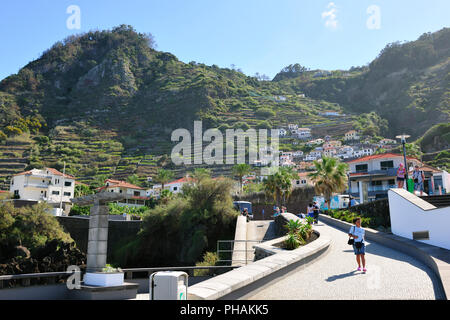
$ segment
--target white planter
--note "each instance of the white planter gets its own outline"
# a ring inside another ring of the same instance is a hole
[[[84,284],[90,286],[108,287],[109,286],[119,286],[124,284],[124,273],[116,272],[118,273],[86,273],[84,277]]]

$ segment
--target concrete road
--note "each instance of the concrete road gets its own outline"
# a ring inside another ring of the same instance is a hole
[[[348,237],[346,233],[320,222],[315,228],[320,232],[321,236],[331,239],[332,243],[328,252],[318,260],[305,268],[296,270],[274,283],[273,282],[244,297],[249,300],[284,299],[291,300],[326,299],[337,300],[341,299],[360,300],[406,299],[442,299],[444,296],[440,289],[438,280],[434,274],[428,267],[411,257],[378,244],[366,241],[366,258],[368,271],[365,273],[356,271],[357,265],[352,246],[347,244]]]

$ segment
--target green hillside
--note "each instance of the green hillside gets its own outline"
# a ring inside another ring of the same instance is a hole
[[[290,123],[313,127],[318,133],[329,126],[340,135],[351,127],[351,118],[342,120],[321,116],[320,112],[326,110],[343,111],[339,105],[319,99],[305,98],[299,95],[299,91],[276,82],[261,81],[234,70],[193,62],[183,63],[170,53],[155,51],[152,35],[136,33],[130,26],[123,25],[110,31],[97,31],[67,38],[43,53],[41,57],[22,68],[18,74],[12,75],[0,82],[0,138],[10,146],[19,135],[26,142],[30,150],[20,156],[25,159],[28,168],[49,165],[61,170],[64,160],[67,164],[67,172],[81,178],[85,182],[103,178],[103,174],[123,178],[136,172],[142,177],[153,174],[157,167],[165,164],[161,156],[169,154],[173,145],[170,141],[170,133],[177,128],[192,129],[194,120],[203,119],[203,128],[273,128]],[[4,166],[3,181],[12,173],[24,169],[11,170],[8,161]]]

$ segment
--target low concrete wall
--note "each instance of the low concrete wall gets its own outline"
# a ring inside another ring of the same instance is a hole
[[[246,260],[247,258],[245,250],[247,245],[246,241],[247,239],[247,218],[241,215],[237,218],[234,243],[232,258],[232,266],[242,266],[246,264]],[[235,241],[240,240],[242,241]]]
[[[448,300],[450,296],[450,250],[448,250],[432,246],[413,240],[407,239],[393,234],[389,234],[369,228],[364,228],[365,232],[365,237],[367,240],[376,242],[393,249],[404,253],[420,261],[429,267],[436,274],[438,279],[440,280],[441,288]],[[326,215],[320,214],[319,220],[327,224],[347,232],[351,229],[352,224],[347,222],[336,219]]]
[[[255,246],[256,250],[263,251],[269,256],[252,263],[200,283],[189,288],[188,293],[188,300],[210,300],[223,299],[232,300],[242,298],[261,287],[269,284],[273,281],[281,278],[300,267],[304,267],[325,253],[329,247],[331,243],[330,239],[320,237],[314,241],[306,245],[294,250],[287,250],[273,246],[273,244],[283,241],[284,237],[268,241]]]

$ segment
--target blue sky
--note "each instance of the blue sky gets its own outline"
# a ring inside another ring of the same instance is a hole
[[[353,66],[363,65],[374,59],[386,44],[394,41],[415,40],[423,33],[436,31],[449,25],[450,0],[326,0],[125,0],[33,0],[2,0],[0,4],[0,80],[16,72],[29,62],[35,59],[56,42],[72,34],[76,34],[95,29],[108,29],[121,24],[131,24],[138,32],[151,32],[155,37],[159,50],[171,52],[184,62],[194,61],[228,67],[233,64],[247,74],[263,73],[271,77],[288,64],[299,63],[312,69],[347,69]],[[68,29],[66,22],[71,15],[66,12],[69,5],[76,5],[81,9],[80,29]],[[374,11],[366,12],[374,4],[379,12],[379,20],[374,15]],[[380,28],[368,29],[367,21],[371,16],[372,25]]]

